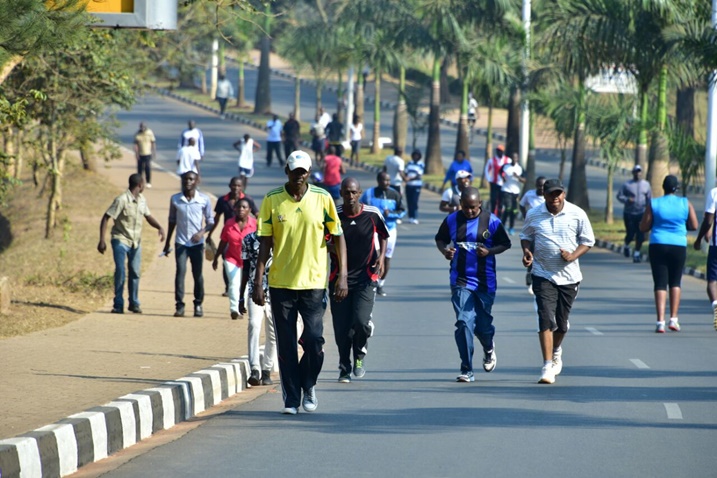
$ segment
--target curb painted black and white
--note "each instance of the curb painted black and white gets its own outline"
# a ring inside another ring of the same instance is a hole
[[[159,431],[168,429],[195,416],[228,398],[248,388],[249,364],[248,359],[243,358],[221,363],[155,387],[128,394],[101,406],[95,407],[14,438],[0,440],[0,478],[36,478],[62,477],[74,473],[81,467],[100,460],[131,446]]]

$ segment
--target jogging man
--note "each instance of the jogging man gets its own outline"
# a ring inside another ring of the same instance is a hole
[[[624,253],[625,257],[630,257],[630,242],[635,238],[635,247],[633,251],[633,262],[637,263],[641,262],[641,248],[645,238],[644,233],[640,231],[639,226],[646,209],[647,204],[651,198],[651,188],[649,182],[641,178],[642,172],[642,167],[636,164],[632,170],[633,178],[622,185],[617,197],[618,201],[624,204],[624,211],[623,216],[626,233],[624,240]]]

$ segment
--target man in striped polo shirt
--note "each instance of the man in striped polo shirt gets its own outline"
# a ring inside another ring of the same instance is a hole
[[[531,209],[528,213],[520,236],[523,253],[523,263],[525,267],[533,266],[532,273],[533,289],[538,312],[538,326],[541,348],[544,362],[539,383],[552,384],[562,369],[562,341],[569,328],[569,313],[578,291],[582,276],[578,259],[592,247],[595,241],[591,225],[586,213],[579,207],[565,200],[565,188],[559,179],[550,179],[545,182],[543,189],[545,204]]]
[[[456,316],[455,337],[461,360],[460,374],[455,380],[459,382],[474,382],[472,359],[474,350],[473,335],[477,337],[483,348],[484,356],[483,367],[486,372],[491,372],[496,366],[495,344],[493,340],[495,329],[491,312],[497,286],[495,255],[499,254],[511,247],[511,242],[500,220],[488,210],[483,210],[479,190],[470,186],[464,190],[461,196],[461,209],[448,215],[443,221],[435,238],[437,248],[446,259],[451,261],[450,270],[450,283],[452,291],[452,302]]]

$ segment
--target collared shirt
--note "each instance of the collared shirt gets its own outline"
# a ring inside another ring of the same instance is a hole
[[[579,207],[565,200],[563,210],[555,215],[549,212],[545,204],[532,209],[527,213],[524,225],[520,235],[521,240],[527,240],[534,243],[534,256],[532,274],[549,280],[557,285],[564,285],[577,283],[583,280],[578,260],[566,263],[561,256],[560,249],[572,252],[580,245],[592,247],[595,242],[593,231],[586,213]]]
[[[235,200],[231,200],[229,192],[225,196],[219,197],[214,208],[215,215],[223,215],[223,219],[224,225],[230,218],[234,217],[233,207],[234,209]],[[253,199],[249,196],[241,192],[239,198],[240,199],[245,198],[249,203],[251,213],[256,217],[258,213],[258,209]]]
[[[203,134],[201,130],[196,127],[192,129],[185,129],[182,133],[179,141],[178,148],[182,148],[184,146],[188,146],[188,142],[190,138],[195,138],[195,147],[202,158],[205,154],[205,148],[204,143]]]
[[[267,137],[267,142],[281,142],[282,123],[279,119],[275,120],[272,119],[267,122],[267,128],[268,132]]]
[[[202,230],[203,217],[206,224],[206,230],[210,229],[214,222],[212,214],[211,201],[207,195],[196,190],[194,197],[190,200],[181,192],[173,195],[170,200],[169,219],[169,223],[176,223],[176,232],[175,243],[181,245],[189,247],[204,243],[204,237],[197,243],[191,242],[191,237],[198,232]]]
[[[240,268],[243,266],[243,254],[242,249],[243,239],[249,234],[256,231],[256,220],[253,216],[248,216],[244,229],[240,230],[235,216],[226,221],[222,231],[220,239],[226,243],[226,247],[224,251],[224,259],[229,262]]]
[[[617,198],[621,203],[625,204],[624,209],[625,214],[641,215],[645,212],[647,203],[651,198],[651,188],[649,182],[642,180],[630,180],[623,184],[623,185],[618,193]],[[633,202],[628,202],[628,199],[633,199]]]
[[[151,215],[150,211],[147,206],[144,196],[140,194],[135,198],[129,189],[122,194],[117,196],[105,214],[114,220],[114,224],[111,230],[111,237],[118,240],[123,244],[130,247],[135,248],[140,245],[142,228],[144,217]]]
[[[151,129],[148,128],[143,131],[138,132],[135,136],[134,141],[138,148],[138,152],[140,156],[150,156],[152,153],[152,146],[156,141],[155,136]]]
[[[343,234],[335,203],[327,191],[311,184],[301,199],[297,201],[286,190],[284,186],[272,190],[264,197],[259,214],[258,234],[261,237],[273,237],[274,266],[269,274],[269,282],[271,287],[297,290],[324,289],[326,285],[328,265],[327,247],[324,234],[327,229],[329,234],[337,236]]]

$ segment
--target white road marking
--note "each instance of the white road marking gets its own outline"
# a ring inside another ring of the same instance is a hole
[[[639,359],[630,359],[630,360],[637,368],[642,369],[649,369],[650,367],[642,361]]]
[[[663,403],[666,410],[668,419],[683,419],[682,413],[680,408],[677,403]]]
[[[516,283],[515,280],[512,279],[508,277],[504,276],[503,275],[503,279],[507,282],[511,284],[515,284]]]
[[[604,334],[595,328],[593,327],[585,327],[586,330],[592,334],[597,336],[601,336],[604,335]]]

